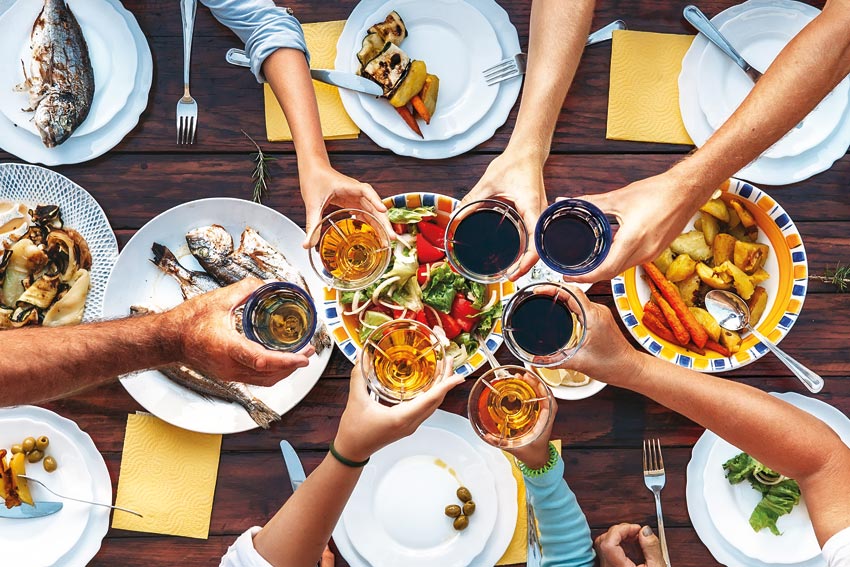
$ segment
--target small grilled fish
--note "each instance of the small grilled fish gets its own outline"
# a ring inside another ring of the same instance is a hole
[[[278,280],[288,282],[299,286],[306,290],[308,289],[305,279],[295,267],[291,265],[282,253],[277,250],[256,231],[250,227],[246,227],[241,236],[240,248],[234,254],[249,258],[253,263],[263,270],[271,273],[271,277]]]
[[[244,384],[236,382],[228,382],[204,375],[190,368],[183,365],[174,364],[158,368],[159,371],[172,381],[200,394],[239,404],[247,411],[252,419],[263,429],[268,429],[272,422],[280,420],[281,416],[260,400],[250,394]]]
[[[33,26],[30,41],[32,56],[29,75],[24,67],[25,81],[15,89],[28,92],[30,106],[25,111],[35,111],[34,122],[46,147],[54,147],[64,142],[87,117],[92,104],[95,89],[94,76],[87,45],[81,29],[74,15],[63,0],[44,0],[44,6]]]
[[[231,257],[234,250],[232,237],[224,227],[215,224],[192,230],[186,234],[186,240],[192,253],[202,266],[220,285],[225,286],[239,281],[253,274],[248,270],[236,263]]]
[[[175,278],[179,283],[185,300],[219,288],[219,284],[205,272],[192,271],[182,266],[172,252],[165,246],[158,243],[153,243],[152,250],[154,257],[151,261],[165,273]]]

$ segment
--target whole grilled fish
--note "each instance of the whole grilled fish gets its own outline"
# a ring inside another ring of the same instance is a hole
[[[250,227],[246,227],[241,236],[240,246],[235,255],[248,258],[261,269],[271,273],[274,279],[294,284],[306,290],[308,289],[306,281],[297,269],[291,265],[282,253],[277,250],[256,231]]]
[[[224,227],[215,224],[209,226],[201,227],[188,232],[185,237],[191,252],[207,272],[222,286],[230,285],[254,274],[233,260],[231,256],[234,251],[232,237]]]
[[[24,67],[25,81],[15,89],[28,92],[30,105],[25,111],[35,111],[34,122],[46,147],[53,147],[62,144],[87,117],[92,104],[95,88],[94,75],[85,38],[74,15],[63,0],[44,0],[44,6],[33,26],[30,45],[32,52],[29,75]]]
[[[219,284],[205,272],[191,271],[181,265],[173,253],[165,246],[158,243],[153,243],[152,250],[154,257],[151,261],[165,273],[175,278],[179,282],[183,299],[188,299],[219,288]]]

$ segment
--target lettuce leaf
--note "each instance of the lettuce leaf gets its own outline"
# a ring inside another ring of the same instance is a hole
[[[431,277],[427,286],[422,293],[422,301],[435,309],[444,313],[449,313],[456,294],[467,289],[467,282],[464,277],[454,273],[446,263],[431,271]]]
[[[758,532],[763,529],[767,528],[775,535],[782,535],[776,525],[777,520],[783,515],[790,513],[795,505],[800,502],[800,491],[798,483],[791,479],[786,479],[776,484],[765,484],[759,479],[766,477],[779,478],[780,475],[745,453],[740,453],[722,465],[730,484],[739,484],[745,480],[749,482],[754,489],[761,493],[763,497],[751,514],[749,522],[754,531]],[[759,472],[759,477],[753,476]]]
[[[481,313],[477,326],[475,330],[476,334],[481,337],[486,337],[492,330],[495,325],[496,321],[500,319],[502,314],[502,303],[498,301],[489,309]]]
[[[436,209],[433,205],[426,207],[417,207],[412,209],[404,207],[402,208],[395,207],[389,209],[387,214],[390,222],[400,224],[406,224],[417,223],[426,218],[436,217]]]

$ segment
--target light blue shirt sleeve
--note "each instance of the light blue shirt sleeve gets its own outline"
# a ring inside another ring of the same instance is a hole
[[[291,48],[304,52],[309,62],[309,56],[302,28],[297,19],[284,8],[276,6],[273,0],[201,0],[211,11],[217,20],[232,30],[245,44],[245,51],[250,60],[252,71],[259,83],[265,81],[262,71],[262,65],[266,58],[279,48]]]
[[[590,528],[573,492],[569,488],[564,478],[564,461],[559,458],[555,466],[543,475],[535,477],[524,476],[537,519],[543,553],[542,567],[593,567],[596,554],[593,549]]]

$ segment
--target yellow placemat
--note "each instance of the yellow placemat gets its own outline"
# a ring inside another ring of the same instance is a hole
[[[502,557],[496,565],[508,565],[526,563],[527,559],[527,522],[525,488],[524,480],[521,472],[516,465],[514,458],[506,452],[505,454],[512,466],[512,472],[517,483],[518,491],[518,510],[516,526],[510,544]],[[560,454],[562,450],[561,440],[551,440]]]
[[[317,100],[322,130],[324,139],[353,139],[358,137],[360,131],[348,115],[343,107],[338,88],[314,80],[313,83]],[[306,43],[311,56],[311,68],[320,69],[333,69],[336,56],[336,45],[346,21],[330,21],[303,25]],[[269,141],[292,141],[292,135],[284,114],[270,86],[265,83],[264,94],[267,137]]]
[[[207,539],[221,448],[221,436],[191,432],[171,425],[149,414],[139,413],[128,416],[116,501],[116,505],[134,510],[142,514],[144,518],[116,510],[113,517],[112,527],[126,530]]]
[[[693,144],[684,126],[679,109],[678,78],[683,58],[695,36],[616,30],[613,35],[607,127],[607,139],[665,143]]]

